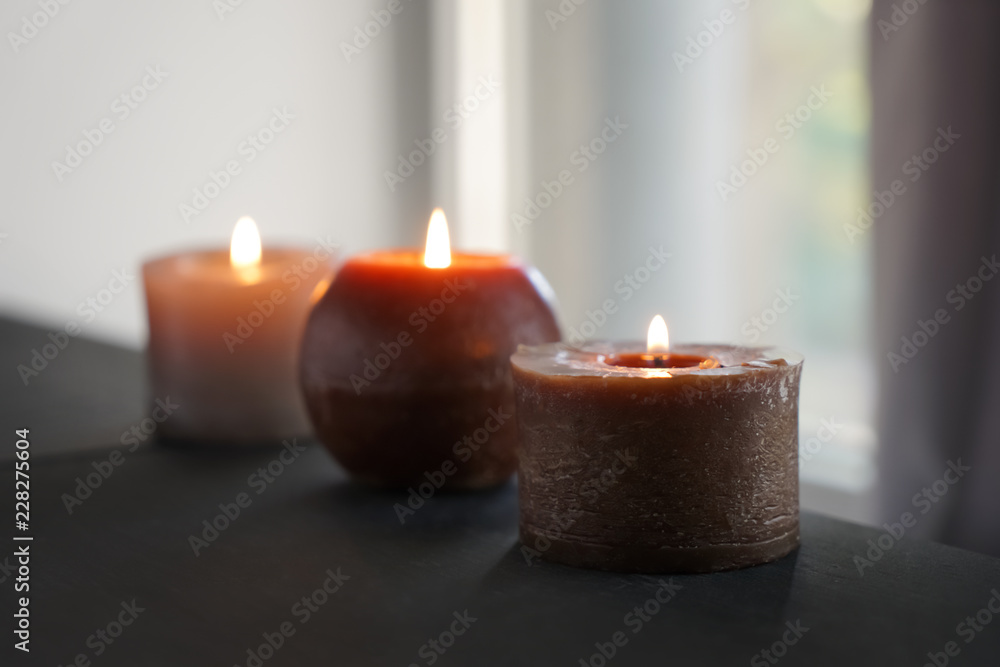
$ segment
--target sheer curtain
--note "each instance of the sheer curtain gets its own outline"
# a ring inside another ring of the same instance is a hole
[[[914,13],[894,16],[891,0],[876,0],[871,35],[873,58],[873,187],[883,192],[899,179],[906,188],[873,224],[876,243],[876,312],[882,408],[880,418],[882,520],[898,523],[904,511],[917,516],[911,533],[1000,556],[1000,280],[986,280],[997,268],[991,266],[1000,250],[1000,88],[1000,44],[994,30],[1000,18],[1000,4],[972,2],[924,4]]]

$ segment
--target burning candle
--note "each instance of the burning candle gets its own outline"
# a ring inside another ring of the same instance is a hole
[[[663,319],[658,317],[651,325],[645,349],[636,343],[594,343],[575,348],[561,343],[520,348],[512,359],[521,447],[519,468],[520,532],[523,554],[581,567],[632,572],[704,572],[736,568],[772,561],[792,551],[798,544],[798,401],[802,356],[771,348],[695,345],[671,347]]]
[[[310,428],[298,387],[296,355],[309,307],[329,282],[334,260],[330,248],[319,246],[313,250],[262,247],[254,220],[242,218],[234,229],[229,250],[197,251],[163,257],[144,264],[143,271],[149,321],[148,358],[154,399],[167,400],[180,407],[159,426],[158,434],[170,438],[225,442],[273,442],[289,436],[308,435]]]
[[[451,252],[445,215],[438,208],[430,218],[425,250],[380,251],[348,259],[311,315],[304,335],[301,362],[302,385],[316,433],[335,457],[354,477],[379,485],[410,488],[425,497],[442,487],[471,488],[495,485],[508,479],[516,468],[516,429],[513,417],[514,400],[509,359],[517,345],[559,340],[558,327],[546,296],[551,291],[538,273],[508,256]]]

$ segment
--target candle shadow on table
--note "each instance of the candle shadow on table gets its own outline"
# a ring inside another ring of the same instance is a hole
[[[516,531],[517,521],[516,483],[510,481],[493,488],[471,491],[453,491],[439,490],[426,499],[409,491],[371,485],[346,477],[328,486],[324,494],[324,501],[332,505],[338,513],[344,512],[345,516],[355,518],[362,524],[390,527],[416,535],[427,537],[442,537],[450,534],[474,537],[477,532]]]
[[[439,538],[451,535],[473,537],[479,532],[516,532],[517,522],[516,482],[512,479],[495,487],[476,490],[459,490],[437,489],[426,499],[410,489],[381,487],[356,480],[331,458],[323,447],[310,438],[301,438],[298,443],[305,448],[299,459],[306,462],[285,464],[294,477],[308,478],[309,488],[301,498],[302,502],[315,507],[349,528],[365,531],[400,531],[395,537],[412,536],[427,538]],[[235,444],[223,441],[180,439],[159,436],[152,447],[178,460],[200,469],[243,468],[250,464],[271,462],[286,448],[281,443]]]
[[[674,664],[726,664],[746,661],[740,652],[747,646],[767,646],[783,633],[789,620],[810,618],[803,610],[805,597],[795,578],[801,562],[796,551],[772,563],[736,570],[706,574],[635,574],[583,569],[534,559],[529,564],[520,542],[513,543],[471,591],[466,603],[503,630],[484,637],[476,650],[488,652],[501,660],[510,657],[509,637],[535,633],[539,627],[545,628],[546,642],[539,649],[547,662],[568,664],[595,651],[595,642],[605,642],[617,631],[624,631],[634,655],[670,655]],[[718,634],[719,628],[727,628],[723,642]]]
[[[497,488],[475,492],[436,494],[401,521],[396,506],[406,507],[409,493],[376,488],[352,481],[337,467],[339,480],[314,486],[299,501],[309,509],[303,510],[322,521],[322,532],[331,537],[326,550],[353,575],[375,587],[374,596],[393,601],[394,609],[407,617],[406,628],[417,624],[423,633],[441,632],[436,626],[456,609],[464,609],[470,592],[503,554],[516,535],[517,525],[516,485],[511,481]]]
[[[475,596],[488,599],[518,597],[523,605],[530,605],[534,602],[561,600],[568,613],[578,604],[603,600],[609,604],[624,605],[623,612],[644,601],[667,581],[673,581],[683,587],[671,604],[663,607],[685,613],[696,612],[704,622],[706,616],[720,618],[735,614],[755,614],[759,622],[781,624],[786,620],[789,605],[794,596],[796,573],[799,566],[799,549],[774,562],[748,568],[703,574],[676,574],[667,572],[654,574],[638,574],[586,569],[545,561],[516,541],[482,579]]]

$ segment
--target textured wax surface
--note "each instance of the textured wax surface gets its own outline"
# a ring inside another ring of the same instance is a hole
[[[575,365],[573,375],[558,374],[558,362],[550,374],[526,369],[520,364],[525,355],[536,369],[543,354],[524,350],[513,358],[521,448],[519,467],[522,541],[545,557],[574,564],[611,569],[647,571],[693,571],[724,569],[775,559],[796,546],[798,533],[797,404],[801,364],[778,360],[754,364],[751,349],[733,348],[748,366],[672,373],[639,369],[609,372],[595,361],[590,376],[582,364]],[[541,351],[552,352],[557,346],[541,346]]]

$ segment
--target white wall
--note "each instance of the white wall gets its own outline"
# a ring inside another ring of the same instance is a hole
[[[398,151],[394,71],[399,37],[423,19],[418,3],[403,2],[403,9],[349,64],[338,46],[387,2],[351,2],[246,0],[221,18],[210,0],[151,2],[96,0],[69,2],[53,18],[35,17],[44,26],[15,52],[8,33],[20,34],[24,21],[41,11],[37,0],[6,0],[0,9],[0,92],[0,203],[0,313],[22,317],[55,328],[73,318],[83,325],[85,335],[141,346],[145,335],[142,289],[138,278],[89,324],[76,312],[79,303],[105,287],[117,268],[136,275],[143,258],[189,246],[224,246],[238,216],[255,217],[266,241],[299,241],[311,246],[313,237],[330,235],[346,252],[396,242],[401,200],[387,189],[383,176]],[[239,160],[243,170],[203,212],[186,224],[177,208],[230,159]],[[51,164],[107,117],[115,129],[60,183]],[[237,152],[242,140],[266,126],[274,107],[287,108],[296,118],[251,163]],[[141,82],[148,65],[168,74],[127,117],[113,102]]]
[[[457,244],[465,249],[522,251],[548,275],[560,295],[563,323],[574,328],[614,293],[615,282],[644,263],[648,246],[662,244],[674,257],[596,336],[641,338],[652,313],[666,310],[678,339],[719,338],[727,330],[723,225],[710,184],[730,137],[734,101],[724,91],[737,41],[717,46],[700,62],[697,76],[677,73],[670,54],[708,9],[670,3],[584,4],[554,31],[546,15],[552,5],[519,0],[403,0],[396,16],[384,12],[389,0],[349,1],[188,0],[158,3],[101,0],[73,1],[47,19],[35,0],[8,0],[0,11],[3,34],[21,32],[25,18],[46,24],[23,45],[0,44],[0,137],[0,202],[0,312],[58,327],[76,319],[87,335],[141,346],[145,335],[142,289],[138,278],[90,323],[76,312],[80,302],[104,289],[116,269],[136,275],[143,258],[191,246],[224,246],[237,217],[254,216],[266,241],[311,242],[317,234],[334,238],[347,254],[371,247],[420,243],[430,208],[445,205]],[[631,128],[527,230],[518,233],[509,219],[567,164],[573,149],[600,133],[605,118],[620,116]],[[449,141],[392,192],[383,175],[436,127],[445,127]],[[243,171],[188,224],[177,208],[234,158]],[[251,163],[238,151],[242,141],[268,124],[273,108],[287,108],[296,117]],[[497,78],[502,84],[459,129],[449,127],[442,114],[475,90],[480,77]],[[115,129],[60,182],[52,167],[105,118]],[[148,66],[168,74],[127,117],[115,100],[141,82]],[[372,28],[372,10],[390,20],[348,64],[339,44],[355,40],[355,27]],[[694,254],[683,249],[707,247],[717,251]],[[239,6],[219,16],[228,2]]]

